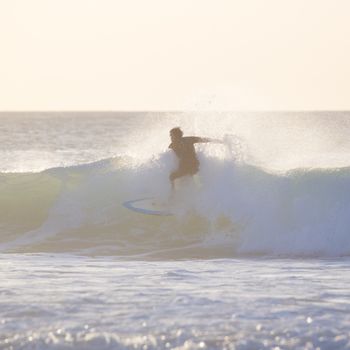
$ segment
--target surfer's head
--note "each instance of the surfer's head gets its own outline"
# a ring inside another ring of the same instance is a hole
[[[181,129],[179,128],[181,127],[176,127],[170,130],[170,135],[171,139],[173,142],[181,139],[183,135],[183,133]]]

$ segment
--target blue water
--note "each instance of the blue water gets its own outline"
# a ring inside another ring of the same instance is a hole
[[[0,289],[1,299],[0,344],[2,348],[14,348],[107,349],[158,348],[261,349],[346,349],[350,347],[350,286],[349,259],[319,260],[272,259],[267,258],[166,261],[125,261],[114,258],[88,257],[48,254],[1,255],[1,273],[3,282]]]
[[[2,114],[0,136],[3,141],[0,150],[0,349],[318,349],[350,349],[350,189],[350,144],[347,139],[350,126],[347,113],[249,114],[245,115],[137,114]],[[170,189],[168,175],[176,161],[168,148],[168,128],[181,125],[187,134],[224,138],[224,145],[208,145],[197,149],[201,164],[201,171],[195,180],[179,184],[174,199],[174,215],[170,217],[151,217],[132,212],[121,205],[126,200],[150,195],[163,199],[168,197]]]

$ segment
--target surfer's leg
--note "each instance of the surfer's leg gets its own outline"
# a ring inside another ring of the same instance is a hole
[[[174,187],[174,181],[179,178],[186,176],[191,176],[195,175],[198,171],[200,169],[196,166],[197,167],[185,168],[181,168],[181,167],[175,171],[171,173],[169,177],[172,184],[172,187]]]
[[[184,176],[189,175],[188,172],[187,172],[182,169],[178,169],[170,174],[169,178],[171,182],[172,190],[175,190],[175,180]]]
[[[169,177],[171,184],[172,190],[176,189],[175,188],[175,180],[180,177],[179,171],[175,171],[171,173]]]

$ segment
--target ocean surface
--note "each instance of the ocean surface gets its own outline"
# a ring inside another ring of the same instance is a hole
[[[0,349],[275,349],[350,349],[350,112],[179,113],[141,112],[117,113],[95,112],[3,113],[0,119]],[[223,139],[223,144],[208,143],[196,146],[201,169],[194,179],[184,179],[176,184],[176,192],[172,196],[168,175],[177,165],[177,160],[169,148],[169,129],[179,125],[186,134]],[[133,212],[123,206],[123,202],[151,196],[162,202],[172,201],[172,216],[151,216]]]

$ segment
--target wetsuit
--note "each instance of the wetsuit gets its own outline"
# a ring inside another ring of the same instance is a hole
[[[197,173],[199,169],[199,162],[196,155],[194,144],[202,142],[207,142],[209,140],[198,137],[182,137],[177,143],[172,142],[168,147],[174,151],[179,160],[179,165],[177,170],[171,173],[170,180],[174,181],[177,178],[188,175],[193,175]]]

